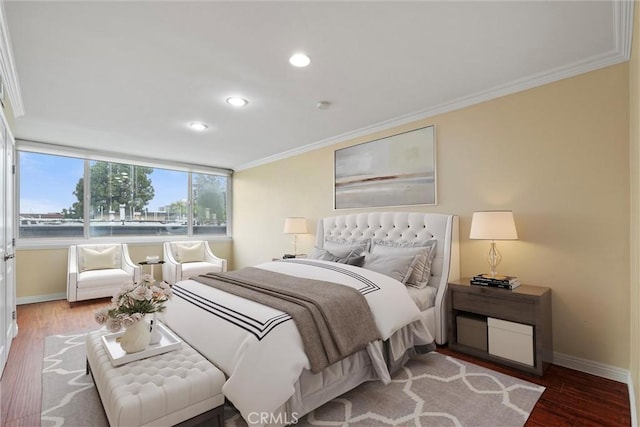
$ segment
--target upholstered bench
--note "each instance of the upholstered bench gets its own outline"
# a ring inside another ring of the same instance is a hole
[[[206,421],[208,426],[223,426],[223,413],[224,397],[221,391],[225,379],[222,372],[186,343],[179,349],[145,359],[138,360],[116,367],[112,366],[110,359],[102,344],[101,336],[107,332],[104,329],[88,333],[86,338],[87,356],[87,373],[91,372],[110,426],[149,426],[196,425]]]

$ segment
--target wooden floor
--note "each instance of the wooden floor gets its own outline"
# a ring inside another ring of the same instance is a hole
[[[0,426],[40,426],[41,375],[44,340],[45,336],[98,328],[92,316],[96,309],[109,303],[109,299],[78,303],[71,310],[66,300],[17,306],[19,335],[13,342],[7,365],[0,383]],[[627,385],[558,366],[552,365],[542,379],[470,357],[441,348],[440,352],[545,386],[546,389],[526,424],[531,427],[546,426],[631,426]]]
[[[592,375],[555,365],[550,366],[544,376],[541,378],[512,369],[449,350],[448,348],[439,348],[439,352],[495,370],[546,387],[545,391],[536,405],[525,426],[530,427],[553,426],[573,426],[614,427],[631,426],[631,421],[628,389],[626,384]]]

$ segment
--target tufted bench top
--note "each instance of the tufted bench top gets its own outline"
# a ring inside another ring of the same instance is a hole
[[[90,368],[106,414],[111,426],[172,426],[217,408],[211,415],[221,423],[222,409],[224,398],[221,390],[225,380],[223,373],[184,341],[180,349],[145,359],[138,360],[118,367],[113,367],[101,341],[101,336],[106,333],[104,329],[88,333],[86,338],[88,367]]]

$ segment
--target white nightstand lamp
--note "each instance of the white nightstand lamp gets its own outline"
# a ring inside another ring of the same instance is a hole
[[[495,240],[514,240],[518,239],[515,223],[512,211],[479,211],[473,213],[471,228],[469,238],[472,239],[491,240],[491,245],[488,257],[488,261],[491,268],[491,273],[492,277],[497,277],[496,269],[502,258],[502,257],[495,244]]]
[[[294,234],[294,248],[293,257],[297,256],[297,234],[304,234],[308,233],[307,228],[307,220],[303,217],[289,217],[285,219],[284,230],[285,234]]]

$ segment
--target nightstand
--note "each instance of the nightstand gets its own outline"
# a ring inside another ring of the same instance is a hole
[[[307,254],[299,254],[294,257],[284,258],[285,257],[276,258],[272,258],[272,261],[275,261],[285,259],[294,259],[307,258]]]
[[[541,377],[552,360],[553,352],[552,338],[551,289],[546,287],[523,285],[511,290],[471,285],[468,278],[448,283],[447,293],[448,321],[448,342],[451,349],[518,369]]]

